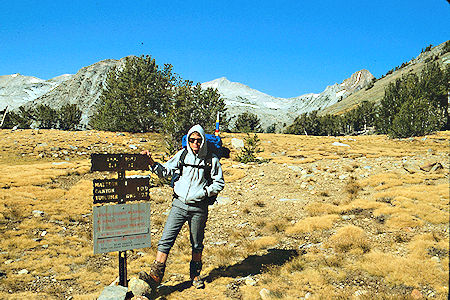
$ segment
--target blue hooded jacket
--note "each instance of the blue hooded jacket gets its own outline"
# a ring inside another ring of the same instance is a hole
[[[174,193],[178,196],[178,200],[187,205],[200,203],[207,197],[211,197],[216,195],[223,189],[225,184],[221,165],[217,156],[212,153],[212,160],[211,177],[212,181],[209,186],[205,178],[204,173],[207,169],[188,166],[184,166],[181,176],[174,184]],[[187,147],[187,153],[183,163],[190,165],[197,165],[204,166],[206,163],[206,157],[208,152],[204,129],[199,125],[194,125],[188,132],[187,137],[188,139],[193,132],[197,132],[202,138],[202,142],[198,154],[194,154],[188,142]],[[175,154],[170,160],[163,164],[155,163],[151,170],[160,177],[165,177],[173,175],[178,170],[180,170],[180,161],[181,155],[184,150],[182,149]]]

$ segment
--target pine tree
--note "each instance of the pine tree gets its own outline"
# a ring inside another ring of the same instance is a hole
[[[127,57],[123,69],[117,68],[110,72],[106,81],[106,87],[101,96],[97,108],[97,112],[93,117],[91,125],[96,129],[114,131],[144,132],[153,131],[160,131],[162,128],[162,117],[163,117],[172,94],[172,89],[176,80],[176,76],[172,72],[172,65],[165,64],[163,69],[159,68],[154,59],[149,56],[142,56],[140,57]]]
[[[237,132],[249,133],[250,132],[260,132],[262,131],[259,118],[255,114],[246,112],[239,114],[234,125],[234,131]]]
[[[441,126],[439,118],[439,113],[437,107],[432,106],[428,98],[421,97],[404,103],[399,112],[394,118],[390,133],[391,137],[401,138],[413,136],[419,136],[431,133],[436,130]]]
[[[191,81],[184,81],[178,85],[174,90],[174,95],[170,102],[163,122],[164,126],[164,131],[168,137],[167,141],[168,147],[168,152],[171,154],[180,148],[181,144],[182,136],[185,135],[189,128],[196,124],[200,124],[208,134],[214,132],[217,113],[219,112],[221,117],[221,128],[227,128],[228,124],[225,103],[216,89],[209,88],[203,91],[199,82],[193,87]]]
[[[56,128],[58,123],[57,112],[57,111],[49,106],[44,104],[39,104],[36,108],[33,113],[34,114],[34,118],[37,122],[38,123],[38,127],[42,129],[47,129]]]
[[[76,104],[64,104],[58,111],[58,113],[59,129],[64,130],[76,130],[80,124],[82,112],[81,111],[77,106]]]

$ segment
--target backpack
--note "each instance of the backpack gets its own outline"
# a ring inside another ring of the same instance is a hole
[[[182,175],[183,169],[184,166],[188,166],[196,168],[200,168],[205,169],[204,173],[203,173],[208,185],[212,183],[211,173],[212,165],[212,155],[213,151],[209,150],[211,148],[208,148],[208,152],[206,157],[205,160],[205,165],[197,165],[185,164],[184,161],[186,156],[188,152],[186,148],[187,147],[183,147],[183,151],[180,157],[180,172],[174,173],[171,180],[170,186],[173,188],[175,183],[180,177]],[[215,203],[217,199],[217,195],[209,197],[206,197],[206,201],[208,205],[211,205]]]
[[[222,141],[220,137],[212,134],[205,134],[205,140],[206,138],[208,152],[210,151],[218,156],[219,159],[224,157],[225,158],[229,158],[230,156],[230,150],[222,145]],[[182,147],[185,148],[187,147],[187,135],[182,136]]]

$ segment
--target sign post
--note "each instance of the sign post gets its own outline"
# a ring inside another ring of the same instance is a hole
[[[139,154],[91,154],[91,171],[116,171],[118,175],[116,179],[93,179],[93,196],[94,204],[116,202],[116,205],[93,206],[94,254],[119,251],[119,285],[127,287],[127,261],[126,250],[149,247],[151,243],[150,226],[150,203],[143,203],[125,204],[126,201],[149,200],[149,178],[126,178],[125,173],[126,170],[149,170],[149,161],[147,156]]]

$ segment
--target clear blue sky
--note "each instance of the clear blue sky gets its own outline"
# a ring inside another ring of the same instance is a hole
[[[274,96],[283,97],[292,97],[312,92],[317,93],[323,91],[327,85],[341,82],[359,69],[367,69],[377,78],[394,67],[418,55],[429,44],[437,45],[450,39],[450,5],[446,0],[318,1],[237,1],[231,0],[185,1],[83,1],[37,1],[5,0],[0,7],[0,75],[7,75],[15,73],[47,79],[66,73],[74,74],[81,68],[104,59],[119,59],[125,56],[147,54],[155,58],[159,65],[166,63],[173,64],[175,72],[195,83],[209,81],[223,76]]]

